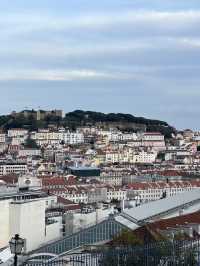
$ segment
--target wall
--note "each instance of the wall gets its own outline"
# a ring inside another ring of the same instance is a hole
[[[9,231],[9,204],[11,200],[1,200],[0,198],[0,249],[5,246],[8,245],[9,239],[10,238]]]
[[[18,202],[14,202],[10,204],[10,235],[14,235],[18,233],[22,238],[26,239],[26,252],[28,252],[39,247],[45,240],[45,202],[43,199],[41,200],[24,201]]]
[[[45,240],[43,241],[47,242],[51,241],[55,239],[57,239],[61,237],[61,226],[59,222],[57,221],[54,222],[54,223],[46,225],[45,234]]]
[[[65,215],[65,219],[66,227],[65,225],[66,235],[67,235],[71,233],[74,233],[95,224],[100,222],[109,216],[109,214],[114,212],[113,208],[110,208],[106,209],[95,209],[97,210],[90,213],[77,213],[69,214]]]

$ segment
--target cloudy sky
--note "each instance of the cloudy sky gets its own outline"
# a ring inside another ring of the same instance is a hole
[[[200,129],[199,119],[200,113],[199,103],[200,97],[200,0],[58,0],[22,0],[8,1],[0,0],[0,100],[0,114],[27,108],[61,108],[68,112],[76,109],[93,110],[107,112],[121,112],[130,113],[134,115],[165,120],[178,128],[189,128]]]

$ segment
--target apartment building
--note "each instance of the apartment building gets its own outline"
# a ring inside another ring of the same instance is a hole
[[[84,204],[106,201],[110,201],[114,199],[119,200],[119,201],[125,199],[126,199],[126,195],[127,191],[126,189],[121,188],[121,186],[110,186],[106,184],[85,184],[85,183],[77,185],[75,180],[73,176],[69,176],[68,179],[60,177],[44,178],[42,178],[42,186],[44,190],[49,192],[50,193],[58,196],[62,196],[62,197],[71,201],[75,203],[86,203]]]
[[[55,145],[59,144],[62,139],[62,133],[60,132],[53,132],[45,129],[41,129],[37,131],[39,132],[35,132],[31,134],[31,138],[35,140],[37,144],[37,145],[41,146],[46,145]]]
[[[22,163],[2,163],[4,162],[0,163],[0,175],[18,174],[26,174],[28,170],[27,165],[28,164]]]
[[[132,199],[136,199],[141,201],[142,202],[146,202],[150,201],[157,200],[163,197],[168,197],[176,195],[176,194],[185,192],[197,189],[200,187],[200,181],[177,181],[163,182],[160,181],[156,182],[137,182],[127,185],[128,192],[128,197]]]
[[[105,159],[106,163],[113,163],[120,162],[122,155],[117,151],[108,151],[107,150]]]
[[[124,141],[137,140],[137,136],[136,133],[129,133],[113,132],[109,132],[111,133],[107,135],[109,141]]]
[[[122,181],[123,177],[121,176],[116,176],[118,175],[114,176],[102,175],[99,177],[99,181],[107,185],[114,186],[122,186]]]
[[[109,187],[107,187],[107,201],[117,200],[119,201],[126,200],[127,198],[127,190],[122,188],[123,187],[111,186]]]
[[[142,140],[145,141],[164,141],[164,135],[163,135],[159,132],[146,132],[142,134]]]
[[[125,162],[134,163],[151,163],[155,162],[157,156],[157,152],[153,151],[149,151],[141,150],[135,151],[134,149],[130,149],[129,151],[124,150],[118,151],[114,151],[106,152],[106,162],[109,163],[121,163]]]
[[[28,130],[20,128],[12,128],[14,129],[9,129],[8,132],[8,137],[13,138],[20,137],[24,137],[28,135]]]
[[[2,133],[0,133],[0,143],[5,143],[6,141],[6,134]]]
[[[157,155],[158,154],[154,152],[146,151],[143,150],[139,152],[134,154],[133,156],[133,160],[131,161],[138,163],[151,163],[155,162]]]
[[[20,157],[35,156],[41,156],[41,150],[39,149],[22,149],[18,151],[18,156]]]
[[[71,144],[71,145],[75,144],[79,144],[84,143],[84,135],[83,133],[69,132],[64,132],[62,138],[63,141],[67,144]]]
[[[34,139],[38,145],[42,146],[45,145],[57,145],[63,141],[64,143],[69,144],[79,144],[84,142],[84,137],[83,133],[69,132],[70,131],[65,132],[61,131],[52,131],[44,129],[42,130],[40,130],[37,132],[32,133],[32,139]]]

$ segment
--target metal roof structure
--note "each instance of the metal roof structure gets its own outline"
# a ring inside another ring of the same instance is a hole
[[[141,224],[142,222],[146,222],[152,220],[153,218],[165,216],[169,214],[174,213],[182,209],[186,209],[195,205],[199,203],[199,210],[200,208],[200,189],[195,190],[178,194],[174,196],[147,203],[130,209],[125,209],[121,216],[137,224]]]
[[[177,216],[177,212],[184,208],[187,212],[191,212],[197,209],[200,209],[200,189],[179,194],[175,196],[152,202],[136,207],[129,209],[125,209],[123,213],[115,215],[111,215],[108,219],[70,235],[64,237],[51,243],[45,245],[31,252],[33,254],[38,254],[46,252],[56,254],[64,254],[75,249],[80,248],[85,245],[89,245],[98,243],[102,242],[106,242],[110,241],[113,237],[118,235],[123,229],[127,229],[134,230],[143,225],[154,219],[158,219],[172,215],[173,216]]]
[[[119,215],[115,217],[115,221],[116,221],[121,224],[128,228],[128,229],[133,230],[134,230],[140,227],[137,223],[133,223],[135,222],[128,220],[130,219],[127,219],[124,217],[120,215]]]
[[[116,221],[115,222],[114,216],[111,215],[108,219],[103,221],[96,225],[91,226],[80,231],[64,237],[58,240],[51,243],[45,245],[31,252],[31,254],[49,253],[54,254],[64,254],[72,250],[83,247],[85,245],[89,245],[102,242],[109,242],[115,236],[119,234],[122,230],[126,228],[123,224],[121,224]]]

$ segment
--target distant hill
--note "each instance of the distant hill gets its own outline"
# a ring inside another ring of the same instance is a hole
[[[27,110],[25,116],[23,111],[14,115],[12,114],[8,115],[0,116],[0,126],[2,129],[17,128],[26,128],[30,130],[35,130],[38,128],[45,128],[50,125],[59,126],[64,126],[74,130],[78,127],[83,126],[101,126],[105,128],[118,128],[124,131],[152,131],[159,132],[163,133],[166,137],[170,137],[176,130],[167,123],[159,120],[149,119],[142,117],[136,117],[130,114],[116,113],[109,113],[107,114],[99,112],[87,111],[79,110],[75,110],[75,111],[67,113],[63,118],[58,116],[52,115],[51,114],[47,116],[41,120],[37,120],[30,111],[30,115],[27,115]]]

